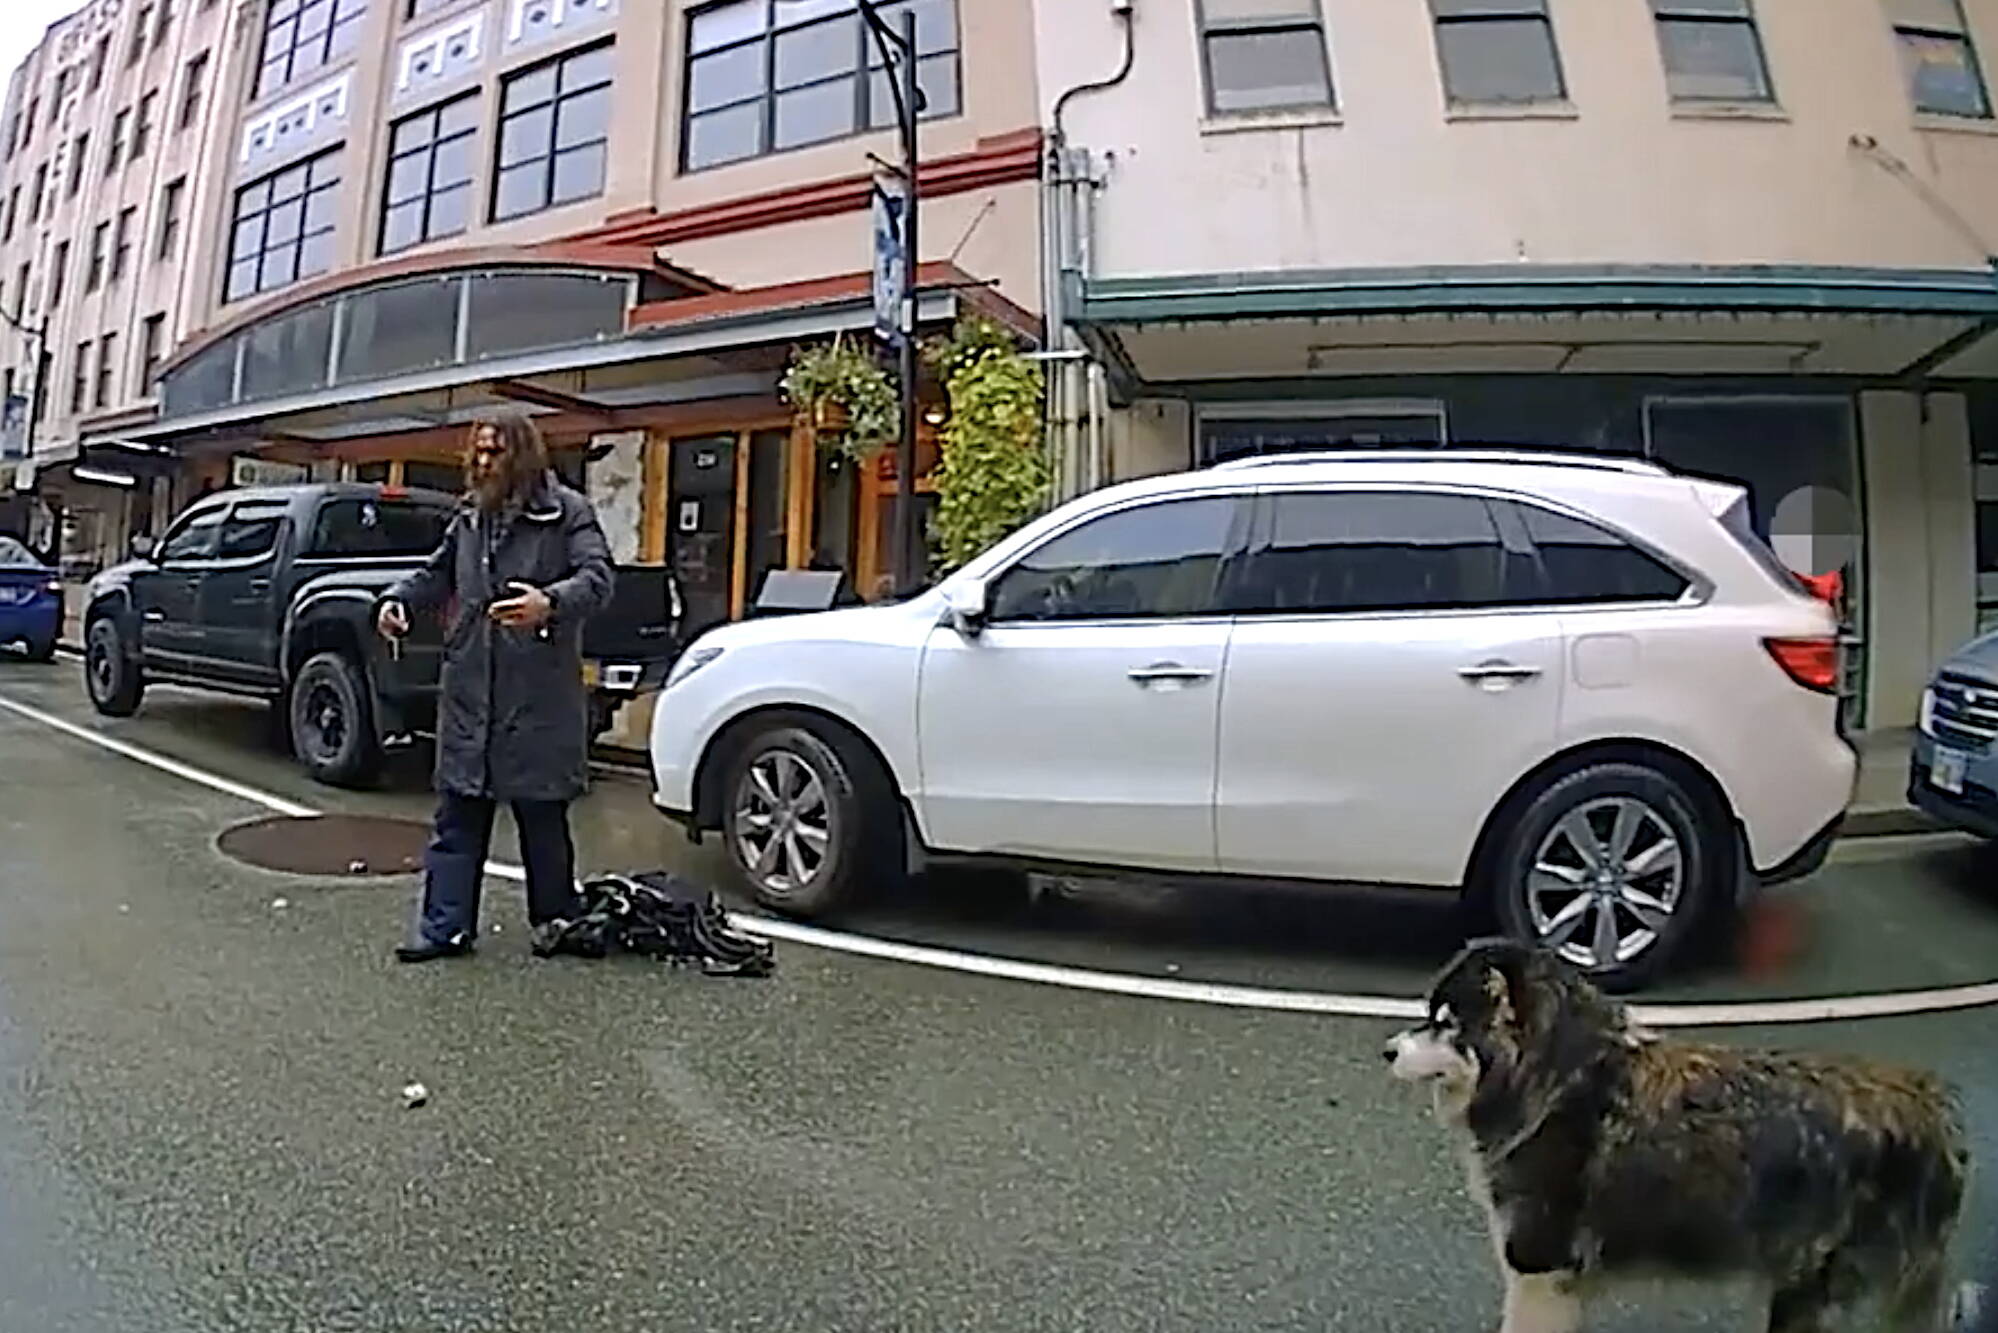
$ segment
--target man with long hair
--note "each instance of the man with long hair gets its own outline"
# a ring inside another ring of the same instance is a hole
[[[561,484],[550,469],[545,445],[531,420],[517,412],[499,410],[472,424],[466,454],[467,497],[423,569],[392,587],[378,606],[377,627],[390,640],[408,634],[412,612],[445,609],[444,662],[439,693],[435,780],[440,800],[425,863],[424,897],[416,936],[397,950],[398,959],[412,963],[468,953],[477,939],[480,890],[497,804],[512,807],[526,868],[528,907],[536,953],[558,949],[562,924],[576,915],[574,856],[567,806],[587,788],[588,704],[582,677],[581,638],[584,622],[608,601],[613,583],[608,544],[589,500]]]

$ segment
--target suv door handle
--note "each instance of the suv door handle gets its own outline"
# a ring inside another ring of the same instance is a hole
[[[1129,679],[1141,685],[1169,681],[1193,683],[1209,680],[1216,674],[1211,670],[1185,667],[1177,663],[1163,662],[1143,668],[1132,669],[1127,674]]]
[[[166,619],[165,612],[155,609],[147,609],[142,614],[142,620],[148,623],[157,623],[162,622]]]
[[[1535,678],[1544,673],[1540,667],[1519,665],[1501,661],[1493,661],[1458,669],[1460,678],[1473,683],[1496,680],[1505,681],[1517,681]]]

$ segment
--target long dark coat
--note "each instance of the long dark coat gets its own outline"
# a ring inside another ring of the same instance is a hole
[[[569,801],[586,790],[589,735],[587,692],[582,677],[582,624],[609,601],[613,579],[608,544],[590,501],[549,475],[526,503],[489,514],[468,503],[453,517],[440,546],[421,570],[390,589],[384,600],[400,600],[413,611],[448,607],[438,713],[435,781],[440,790],[506,801]],[[541,589],[553,603],[553,618],[538,631],[500,626],[485,613],[492,603],[512,596],[505,586],[515,580]]]

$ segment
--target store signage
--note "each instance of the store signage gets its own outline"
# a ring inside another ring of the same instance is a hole
[[[231,477],[233,485],[241,487],[299,484],[310,479],[310,469],[304,465],[238,455],[232,461]]]

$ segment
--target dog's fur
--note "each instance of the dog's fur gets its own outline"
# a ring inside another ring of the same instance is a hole
[[[1428,1021],[1391,1039],[1385,1053],[1399,1079],[1432,1082],[1438,1115],[1464,1133],[1471,1188],[1486,1208],[1506,1288],[1503,1333],[1568,1333],[1580,1326],[1582,1299],[1594,1285],[1622,1276],[1755,1277],[1769,1284],[1771,1333],[1817,1333],[1848,1308],[1877,1301],[1895,1333],[1942,1333],[1949,1320],[1948,1250],[1966,1189],[1968,1156],[1953,1094],[1932,1075],[1853,1059],[1754,1052],[1663,1040],[1636,1027],[1624,1010],[1554,956],[1507,941],[1477,941],[1445,968],[1428,995]]]

